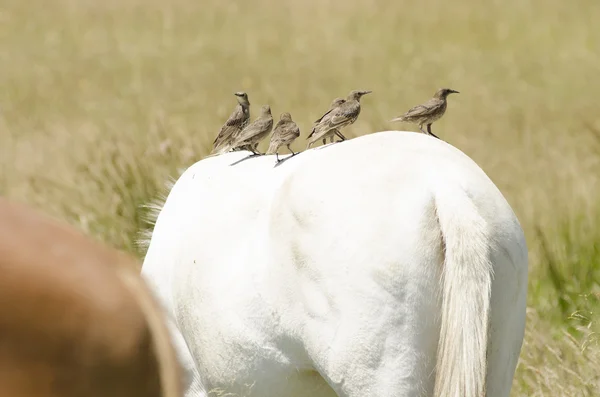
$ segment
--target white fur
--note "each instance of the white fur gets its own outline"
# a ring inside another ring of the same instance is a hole
[[[172,331],[191,380],[187,396],[205,396],[208,391],[245,396],[276,397],[365,396],[508,397],[524,333],[527,278],[527,251],[523,232],[511,208],[497,188],[472,160],[449,144],[426,135],[409,132],[385,131],[305,151],[275,167],[275,156],[254,157],[240,162],[248,152],[235,152],[205,159],[188,168],[175,183],[158,217],[142,270],[173,318]]]

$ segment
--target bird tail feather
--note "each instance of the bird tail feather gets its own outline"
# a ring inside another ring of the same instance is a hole
[[[278,148],[278,146],[277,142],[271,142],[268,149],[265,154],[275,154]]]

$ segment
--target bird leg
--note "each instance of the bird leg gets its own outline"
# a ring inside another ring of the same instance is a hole
[[[427,130],[429,134],[438,139],[440,139],[440,138],[436,136],[436,135],[432,133],[431,129],[431,125],[433,124],[429,123],[431,124],[427,124]]]
[[[292,153],[292,156],[296,156],[294,155],[298,154],[294,152],[291,148],[289,144],[287,146],[288,150]]]
[[[262,155],[262,153],[261,153],[257,150],[258,144],[257,142],[255,145],[254,143],[251,147],[252,152],[256,155]]]
[[[423,130],[422,125],[423,124],[419,124],[419,127],[420,131],[424,134],[428,134]]]
[[[281,161],[278,156],[278,152],[276,152],[276,160],[278,164],[280,161]]]
[[[253,145],[249,144],[248,146],[247,144],[247,150],[251,151],[253,154],[254,155],[261,155],[261,153],[257,151],[257,145]]]
[[[341,133],[340,131],[336,129],[335,132],[335,134],[342,140],[340,141],[345,141],[346,139]],[[332,139],[333,141],[333,136]]]
[[[326,138],[322,138],[324,139],[322,141],[324,146],[326,143]],[[333,142],[333,135],[331,138],[331,142]]]

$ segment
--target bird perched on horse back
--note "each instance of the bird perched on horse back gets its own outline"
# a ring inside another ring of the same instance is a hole
[[[322,120],[314,127],[314,131],[310,133],[310,138],[307,146],[307,150],[315,142],[319,140],[335,134],[334,130],[339,130],[342,128],[354,123],[359,115],[361,110],[360,101],[361,97],[372,92],[373,91],[353,90],[347,97],[345,102],[338,107],[334,109],[333,108],[329,114],[323,116]]]
[[[237,98],[238,104],[224,125],[222,126],[220,131],[213,143],[213,150],[210,152],[220,154],[229,151],[234,138],[242,129],[248,125],[250,114],[250,103],[248,99],[248,95],[244,92],[237,92],[234,94]]]
[[[271,138],[269,147],[266,154],[271,154],[275,153],[276,155],[277,162],[279,162],[278,151],[281,146],[286,145],[292,154],[292,156],[296,155],[290,146],[293,141],[300,136],[300,131],[298,127],[291,117],[290,113],[285,112],[280,115],[280,119],[274,129]]]
[[[314,124],[313,129],[307,138],[307,139],[314,135],[315,131],[314,127],[320,123],[323,119],[325,117],[331,113],[335,109],[344,103],[346,100],[342,98],[335,98],[331,103],[329,108],[327,112],[322,115],[319,119],[315,120]],[[336,129],[332,130],[333,134],[330,137],[330,143],[334,143],[334,136],[337,135],[342,141],[346,138]],[[326,145],[326,138],[323,138],[323,144]]]
[[[441,118],[445,113],[447,106],[447,96],[453,93],[458,93],[460,92],[447,88],[441,88],[435,93],[433,98],[422,104],[409,109],[405,114],[391,120],[393,122],[397,121],[414,123],[418,124],[421,132],[426,133],[421,126],[427,125],[427,132],[434,137],[440,139],[436,135],[431,132],[431,124]]]
[[[255,154],[258,154],[256,148],[259,142],[271,132],[273,125],[273,119],[269,105],[265,105],[261,107],[261,115],[248,125],[235,137],[231,146],[234,150],[241,147],[247,148]]]

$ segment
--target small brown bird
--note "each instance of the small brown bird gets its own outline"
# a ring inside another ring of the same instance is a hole
[[[339,130],[346,126],[354,123],[359,115],[361,110],[360,102],[360,98],[364,95],[371,93],[373,91],[363,91],[355,90],[350,92],[345,102],[336,108],[332,109],[328,114],[324,115],[318,124],[313,129],[313,130],[307,139],[309,139],[307,150],[315,142],[319,140],[324,139],[335,134],[335,130]]]
[[[447,106],[447,96],[453,93],[458,93],[460,92],[447,88],[440,88],[435,94],[433,98],[422,104],[409,109],[405,114],[391,120],[391,122],[401,121],[402,122],[408,122],[418,124],[421,132],[426,133],[422,127],[425,123],[429,134],[439,139],[439,138],[431,132],[431,124],[441,118],[445,113]]]
[[[220,154],[229,151],[234,137],[248,124],[250,116],[250,103],[247,94],[244,92],[237,92],[234,94],[237,98],[238,104],[224,125],[222,126],[220,131],[213,143],[213,150],[210,152]]]
[[[280,119],[277,123],[272,134],[269,147],[266,154],[276,154],[277,162],[279,162],[278,151],[281,146],[286,145],[294,157],[297,154],[292,150],[290,146],[293,141],[300,136],[300,131],[298,127],[291,117],[290,113],[285,112],[280,115]]]
[[[273,119],[269,105],[265,105],[261,107],[261,115],[248,125],[240,132],[234,138],[231,148],[234,150],[242,147],[247,148],[255,154],[260,154],[255,150],[261,140],[267,136],[271,132],[273,125]]]
[[[328,111],[322,115],[319,119],[315,120],[313,127],[313,129],[307,138],[307,139],[314,135],[315,131],[314,127],[320,123],[323,119],[325,117],[330,114],[332,110],[338,107],[343,104],[346,100],[342,98],[336,98],[331,103]],[[330,137],[330,143],[333,143],[336,134],[342,141],[346,139],[337,129],[332,130],[333,134]],[[323,138],[323,144],[326,145],[326,138]]]

